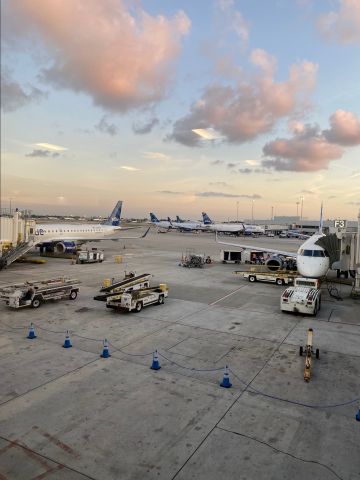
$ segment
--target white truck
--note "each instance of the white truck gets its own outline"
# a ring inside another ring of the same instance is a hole
[[[78,280],[65,277],[58,278],[41,281],[27,282],[20,284],[9,285],[0,288],[0,297],[9,307],[17,309],[30,306],[34,308],[40,307],[43,302],[49,300],[56,300],[66,298],[71,300],[75,300],[78,294],[80,281]]]
[[[309,314],[315,316],[321,307],[321,291],[319,279],[297,277],[295,280],[294,285],[289,287],[282,293],[280,301],[280,307],[282,311],[289,312]]]
[[[101,250],[96,249],[98,248],[94,248],[91,250],[81,250],[77,252],[77,254],[76,263],[80,264],[89,263],[102,263],[104,259],[104,252]]]
[[[161,284],[156,287],[152,287],[135,290],[131,292],[127,292],[108,298],[106,305],[107,308],[128,310],[129,312],[133,311],[140,312],[142,308],[153,304],[163,304],[165,299],[168,295],[167,284]]]

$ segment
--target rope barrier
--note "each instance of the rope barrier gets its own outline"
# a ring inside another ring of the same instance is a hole
[[[247,382],[238,374],[233,369],[228,369],[241,384],[245,385],[246,389],[251,393],[257,394],[267,398],[307,408],[318,409],[337,408],[350,405],[356,402],[360,402],[360,396],[348,401],[335,404],[311,404],[294,400],[288,399],[264,392],[250,385],[251,382]],[[198,369],[194,367],[188,367],[177,362],[169,358],[158,350],[158,355],[170,363],[177,366],[182,369],[194,372],[214,372],[223,371],[224,367],[205,369]],[[113,349],[122,353],[122,354],[134,357],[141,357],[152,356],[154,352],[142,353],[135,353],[127,352],[112,343],[108,342]],[[103,343],[103,339],[99,339],[88,337],[69,331],[73,336],[91,341]],[[65,334],[67,331],[57,331],[46,328],[36,324],[32,324],[37,328],[50,333],[59,334]],[[20,327],[14,327],[5,323],[2,320],[0,325],[2,325],[13,330],[23,330],[28,328],[24,326]]]

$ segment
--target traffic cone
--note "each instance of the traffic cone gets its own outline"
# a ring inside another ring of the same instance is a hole
[[[359,410],[356,416],[355,415],[356,420],[360,422],[360,407]]]
[[[72,346],[70,338],[69,332],[67,329],[65,339],[63,346],[63,348],[71,348]]]
[[[103,358],[109,358],[111,356],[109,352],[109,348],[107,339],[104,339],[103,344],[103,351],[101,355],[99,355]]]
[[[152,364],[150,368],[153,370],[159,370],[161,367],[159,363],[158,354],[157,350],[156,349],[154,353],[153,351],[153,357]]]
[[[229,388],[233,385],[230,382],[229,376],[228,365],[226,365],[224,369],[224,374],[222,382],[220,384],[221,387],[225,388]]]
[[[29,332],[27,338],[29,339],[33,339],[37,338],[35,334],[35,331],[33,323],[31,323],[30,326]]]

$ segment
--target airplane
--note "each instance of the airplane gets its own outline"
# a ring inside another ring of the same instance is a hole
[[[168,220],[170,221],[172,227],[181,231],[182,232],[186,232],[203,230],[203,224],[200,222],[192,222],[194,221],[187,222],[183,220],[181,220],[179,216],[176,216],[176,222],[172,222],[168,216]]]
[[[204,230],[208,230],[218,232],[234,234],[239,236],[242,233],[244,233],[245,229],[243,224],[215,224],[209,217],[205,212],[202,212]]]
[[[263,227],[256,225],[251,225],[243,224],[245,234],[265,234],[265,230]]]
[[[151,212],[150,213],[150,219],[151,223],[159,228],[167,229],[168,230],[172,228],[171,222],[169,218],[169,216],[167,221],[161,220],[163,221],[159,221],[155,214]]]
[[[232,243],[219,241],[216,234],[216,242],[220,244],[235,246],[253,251],[266,252],[273,255],[265,261],[269,271],[275,271],[280,269],[284,266],[285,257],[295,258],[299,274],[305,277],[312,278],[319,278],[325,276],[330,267],[330,260],[328,252],[318,244],[319,240],[326,236],[323,232],[323,206],[321,205],[320,221],[318,233],[311,236],[299,247],[297,253],[271,249],[267,247],[256,247],[252,245],[243,245]]]
[[[44,224],[37,224],[34,233],[35,245],[41,249],[45,249],[62,253],[73,251],[77,246],[87,242],[96,241],[107,239],[116,241],[124,239],[144,238],[147,234],[150,228],[142,235],[133,237],[114,237],[110,238],[109,236],[120,230],[125,230],[130,229],[119,226],[121,222],[120,218],[122,206],[122,201],[118,201],[111,214],[106,221],[98,224],[76,224],[72,223]]]

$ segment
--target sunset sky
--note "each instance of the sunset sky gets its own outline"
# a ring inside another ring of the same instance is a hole
[[[152,210],[160,217],[200,218],[202,210],[218,220],[230,218],[250,218],[253,204],[255,218],[269,218],[273,206],[275,215],[295,215],[302,196],[304,217],[317,218],[322,200],[326,218],[356,218],[360,205],[360,0],[351,0],[1,0],[2,61],[1,76],[1,185],[2,206],[7,207],[11,197],[13,206],[31,209],[36,213],[107,214],[119,198],[124,200],[123,216],[145,217]]]

